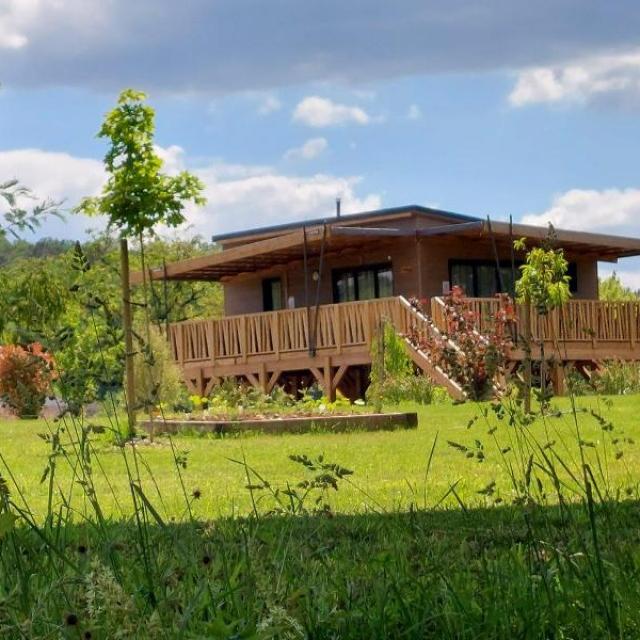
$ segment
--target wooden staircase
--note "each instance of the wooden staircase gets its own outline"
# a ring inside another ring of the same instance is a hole
[[[467,400],[467,395],[463,388],[438,365],[433,360],[429,353],[419,348],[409,337],[406,332],[397,331],[402,335],[406,345],[408,353],[415,365],[436,384],[445,388],[452,398],[459,401]],[[444,337],[441,332],[430,319],[409,303],[404,297],[399,297],[400,303],[409,314],[409,328],[410,334],[419,345],[429,338],[441,339]],[[459,346],[451,340],[447,340],[448,346],[453,350],[459,352],[463,356]]]

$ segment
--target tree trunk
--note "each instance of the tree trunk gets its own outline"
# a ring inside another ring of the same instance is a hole
[[[122,304],[122,310],[123,326],[125,346],[125,390],[128,426],[128,435],[133,436],[135,432],[135,424],[136,420],[134,407],[135,401],[134,351],[133,346],[132,315],[132,310],[130,298],[130,277],[128,244],[126,238],[122,238],[120,242],[121,274]]]

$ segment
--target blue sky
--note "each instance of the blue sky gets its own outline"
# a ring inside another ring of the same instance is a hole
[[[335,196],[341,196],[345,211],[418,203],[470,214],[542,223],[549,218],[559,226],[640,236],[640,182],[637,155],[640,133],[640,6],[635,2],[605,3],[593,0],[451,2],[350,0],[307,3],[284,0],[266,3],[255,0],[184,1],[4,0],[0,5],[0,178],[18,177],[43,197],[65,198],[68,207],[99,190],[103,177],[100,161],[105,147],[94,137],[104,113],[113,105],[120,89],[129,86],[146,90],[157,113],[157,140],[169,171],[185,167],[197,172],[207,184],[208,207],[189,211],[190,233],[209,234],[333,213]],[[69,215],[64,223],[50,220],[38,234],[81,239],[96,222]],[[615,267],[627,283],[640,289],[640,261],[628,260]]]

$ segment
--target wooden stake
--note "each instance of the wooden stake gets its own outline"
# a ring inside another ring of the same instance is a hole
[[[123,326],[125,346],[125,379],[126,403],[128,422],[128,433],[130,436],[134,434],[136,421],[134,405],[135,403],[135,385],[133,339],[131,296],[129,274],[130,276],[128,244],[126,238],[122,238],[120,242],[121,274],[122,304],[122,310]]]

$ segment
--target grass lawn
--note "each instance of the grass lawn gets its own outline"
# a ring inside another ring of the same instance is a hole
[[[487,405],[467,404],[459,405],[444,404],[422,407],[402,407],[419,411],[418,430],[388,432],[316,433],[301,435],[248,435],[222,438],[209,436],[183,435],[173,438],[173,445],[180,455],[186,452],[187,466],[182,471],[187,494],[198,488],[202,496],[193,506],[196,517],[206,519],[248,512],[251,506],[244,469],[228,459],[244,459],[275,486],[305,478],[303,467],[289,460],[290,454],[324,455],[325,460],[353,469],[352,484],[345,484],[330,498],[333,509],[348,514],[375,508],[391,511],[408,509],[412,503],[419,508],[438,504],[454,483],[457,499],[451,492],[441,505],[458,505],[458,498],[467,506],[483,505],[487,499],[477,492],[495,480],[497,495],[509,502],[511,488],[505,465],[518,447],[513,440],[513,429],[501,423],[494,436],[488,433],[497,420],[480,418],[470,429],[467,423]],[[611,489],[631,489],[634,496],[640,475],[640,451],[631,443],[614,446],[612,440],[627,438],[640,441],[640,395],[613,398],[579,397],[579,407],[599,412],[614,424],[616,430],[607,433],[588,413],[580,416],[581,439],[598,447],[585,449],[595,468],[599,465]],[[1,421],[1,453],[36,515],[46,510],[48,482],[40,482],[50,446],[37,435],[56,427],[43,421],[10,421]],[[184,516],[185,503],[169,439],[159,437],[155,444],[139,446],[139,466],[145,490],[165,516]],[[104,435],[91,435],[97,456],[92,466],[100,503],[106,514],[130,513],[130,499],[122,452]],[[567,460],[578,461],[577,435],[567,399],[553,401],[553,406],[567,414],[549,420],[547,426],[538,421],[530,427],[530,434],[542,443],[554,441],[554,448]],[[475,449],[476,439],[484,444],[482,463],[446,443],[450,440]],[[59,459],[55,479],[66,490],[70,475],[66,463]],[[425,482],[427,463],[436,435],[437,442],[429,476]],[[510,446],[512,450],[503,459],[498,450]],[[97,418],[93,423],[107,425],[109,420]],[[622,449],[623,457],[615,460],[614,451]],[[111,492],[104,475],[109,477]]]
[[[53,427],[44,422],[10,421],[2,423],[1,453],[36,519],[19,514],[21,500],[9,479],[12,501],[8,512],[0,512],[0,638],[133,638],[137,640],[216,638],[278,639],[441,638],[459,639],[640,638],[640,503],[637,489],[639,456],[633,441],[639,437],[640,396],[579,399],[579,434],[566,399],[553,403],[558,416],[517,427],[496,418],[490,405],[439,405],[419,408],[419,429],[411,431],[234,437],[225,439],[181,435],[172,441],[178,458],[183,462],[184,494],[199,488],[202,498],[185,500],[169,439],[131,449],[115,448],[105,434],[91,434],[90,455],[73,482],[69,469],[78,459],[59,455],[55,472],[40,482],[50,446],[37,435]],[[243,468],[228,459],[243,457],[275,486],[304,478],[304,472],[289,454],[319,455],[354,470],[353,481],[331,495],[334,516],[268,517],[265,502],[258,517],[224,517],[250,514],[251,504]],[[125,462],[138,469],[146,498],[132,515]],[[82,473],[93,474],[100,509],[93,512],[81,487]],[[594,477],[580,478],[581,454]],[[437,434],[437,441],[428,478],[424,472]],[[60,437],[68,452],[74,447],[67,432]],[[52,489],[52,518],[43,521]],[[193,518],[185,516],[185,504],[193,505]],[[490,414],[469,426],[471,420],[484,411]]]

